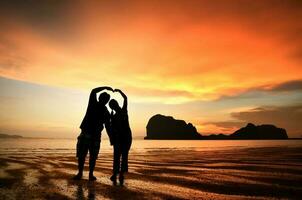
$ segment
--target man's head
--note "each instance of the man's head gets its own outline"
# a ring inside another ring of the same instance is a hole
[[[110,95],[108,93],[104,92],[99,95],[99,99],[98,99],[100,104],[105,106],[108,102],[110,99]]]
[[[115,99],[111,99],[109,103],[109,106],[112,110],[117,111],[121,110],[121,109],[118,103]]]

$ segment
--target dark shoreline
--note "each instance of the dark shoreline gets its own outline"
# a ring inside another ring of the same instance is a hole
[[[218,139],[210,138],[194,139],[165,139],[161,138],[163,139],[155,138],[144,138],[144,140],[302,140],[302,138],[295,138],[279,139],[238,139],[232,138]]]
[[[214,140],[302,140],[302,138],[296,138],[278,139],[236,139],[232,138],[220,139],[207,138],[197,139],[164,139],[154,138],[150,138],[136,137],[138,138],[134,138],[134,140],[195,140]],[[76,139],[76,137],[74,138],[58,138],[36,137],[4,137],[0,137],[0,140],[5,139],[5,140],[8,139],[65,139],[67,140],[72,139]],[[103,140],[106,138],[102,139]]]

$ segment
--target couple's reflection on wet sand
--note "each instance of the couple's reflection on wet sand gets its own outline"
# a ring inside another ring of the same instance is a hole
[[[82,200],[87,199],[92,200],[96,199],[95,186],[95,184],[97,183],[93,182],[90,181],[85,183],[81,182],[77,184],[76,197],[77,200]],[[85,196],[83,187],[87,187],[88,193],[88,197],[86,198]]]
[[[102,185],[103,184],[97,185],[98,183],[94,181],[81,181],[79,182],[75,182],[77,188],[75,192],[75,199],[80,200],[86,200],[84,199],[93,200],[102,198],[102,195],[99,194],[99,196],[97,195],[96,188]],[[110,196],[110,198],[116,199],[122,198],[123,193],[119,193],[122,191],[125,192],[127,189],[127,187],[123,186],[117,187],[108,187],[104,188],[109,196]],[[86,192],[87,189],[87,194]]]

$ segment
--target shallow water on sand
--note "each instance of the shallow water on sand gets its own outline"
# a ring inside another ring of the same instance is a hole
[[[243,148],[272,147],[302,147],[302,140],[151,140],[135,139],[132,144],[131,149],[135,151],[146,151],[150,149],[187,149],[199,151],[228,149]],[[25,138],[23,139],[0,139],[0,154],[8,151],[21,153],[24,152],[33,152],[37,153],[44,152],[44,153],[57,151],[61,153],[63,152],[74,153],[77,140],[75,139],[39,139]],[[101,143],[101,151],[106,151],[104,152],[112,151],[112,145],[111,147],[108,139],[104,138]]]
[[[129,169],[124,186],[113,186],[109,179],[112,169],[112,150],[107,140],[102,141],[101,152],[97,161],[95,173],[98,179],[95,183],[87,181],[87,167],[84,176],[84,180],[80,181],[70,180],[76,172],[75,145],[77,141],[68,139],[11,139],[7,140],[0,140],[0,199],[281,199],[302,199],[302,141],[297,140],[243,141],[155,141],[134,140],[129,157]]]

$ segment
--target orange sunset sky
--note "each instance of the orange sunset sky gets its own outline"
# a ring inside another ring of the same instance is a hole
[[[146,124],[151,116],[158,113],[175,117],[193,123],[201,134],[220,133],[230,133],[250,122],[257,124],[273,124],[286,129],[290,137],[302,137],[302,1],[280,0],[205,0],[121,1],[101,1],[9,0],[0,2],[0,99],[1,115],[0,133],[13,134],[34,137],[76,137],[79,133],[79,125],[85,113],[90,90],[95,87],[106,85],[122,89],[129,97],[129,117],[134,136],[144,136]],[[120,99],[115,93],[113,97]]]

